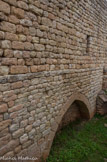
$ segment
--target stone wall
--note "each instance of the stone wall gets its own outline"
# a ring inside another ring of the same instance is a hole
[[[0,0],[0,156],[26,156],[38,158],[42,157],[46,158],[48,156],[50,148],[58,126],[64,114],[68,109],[74,100],[80,100],[85,103],[86,103],[90,118],[93,116],[96,110],[96,98],[99,92],[102,88],[103,76],[103,69],[107,62],[107,4],[105,0],[66,0],[64,1],[58,0]]]
[[[104,69],[103,82],[103,90],[107,91],[107,67],[105,68]]]

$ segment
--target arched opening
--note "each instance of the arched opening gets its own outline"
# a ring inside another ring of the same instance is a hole
[[[57,132],[59,130],[70,123],[75,121],[78,120],[82,121],[83,120],[88,120],[89,118],[89,114],[88,110],[86,106],[82,101],[76,100],[70,105],[70,107],[69,108],[64,115],[61,122],[60,123],[58,127],[58,128]]]
[[[91,111],[91,107],[89,102],[85,95],[84,95],[80,93],[74,93],[61,108],[61,110],[58,116],[56,116],[55,121],[52,123],[51,128],[51,132],[47,138],[46,139],[46,147],[42,154],[43,159],[47,160],[45,159],[48,157],[53,141],[54,138],[61,124],[64,120],[64,118],[66,122],[66,115],[68,115],[69,117],[69,113],[72,117],[73,114],[72,111],[75,111],[74,119],[76,119],[76,118],[81,116],[81,118],[88,119],[92,118],[94,114]],[[71,118],[70,116],[69,118],[69,119],[66,124],[70,122],[71,122]],[[74,107],[72,110],[72,106]]]

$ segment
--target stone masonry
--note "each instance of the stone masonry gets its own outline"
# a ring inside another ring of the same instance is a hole
[[[58,127],[61,122],[63,117],[73,103],[80,103],[80,108],[83,114],[88,116],[88,118],[92,118],[96,111],[96,100],[98,93],[102,90],[103,80],[103,69],[107,67],[107,4],[106,0],[28,0],[0,0],[0,157],[12,157],[16,158],[16,161],[21,161],[20,157],[32,157],[38,160],[39,162],[41,157],[45,160],[49,154],[50,148]]]

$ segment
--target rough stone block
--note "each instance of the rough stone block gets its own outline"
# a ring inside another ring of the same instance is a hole
[[[16,31],[16,26],[14,24],[4,21],[2,23],[1,21],[0,29],[4,31],[10,32],[11,33],[15,33]]]
[[[0,66],[0,75],[7,75],[9,72],[9,67],[7,66]]]
[[[10,14],[10,8],[9,4],[6,3],[1,0],[0,3],[0,11],[1,11],[7,14]]]
[[[12,134],[12,135],[14,139],[19,137],[23,135],[24,133],[24,128],[20,129],[19,129]]]
[[[29,135],[25,134],[24,135],[20,137],[20,143],[22,144],[28,141],[28,136]]]
[[[6,128],[11,124],[11,120],[9,120],[11,119],[0,122],[0,131],[1,131]]]
[[[0,43],[2,43],[1,47],[4,49],[10,49],[11,47],[11,42],[9,40],[5,40]]]
[[[19,8],[12,7],[12,11],[13,15],[15,15],[19,18],[24,18],[25,14],[25,11]]]
[[[2,60],[1,64],[4,65],[17,65],[17,59],[15,58],[2,58]]]
[[[27,66],[11,66],[10,70],[11,74],[23,74],[28,73],[28,69]]]
[[[7,104],[3,104],[1,105],[0,106],[0,113],[3,113],[7,111],[8,109]]]

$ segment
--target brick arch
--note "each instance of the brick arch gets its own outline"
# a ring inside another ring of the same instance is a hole
[[[43,153],[43,155],[42,153],[44,159],[46,159],[48,157],[53,141],[54,138],[57,131],[59,125],[62,120],[62,119],[64,115],[70,107],[75,101],[79,104],[81,110],[81,106],[83,109],[82,111],[85,118],[86,117],[87,119],[91,119],[93,115],[91,112],[91,106],[86,96],[81,93],[74,93],[67,101],[63,107],[62,108],[60,114],[59,112],[59,116],[57,116],[55,121],[52,125],[51,128],[51,132],[47,138],[46,141],[46,148]],[[84,111],[85,110],[87,111]]]

